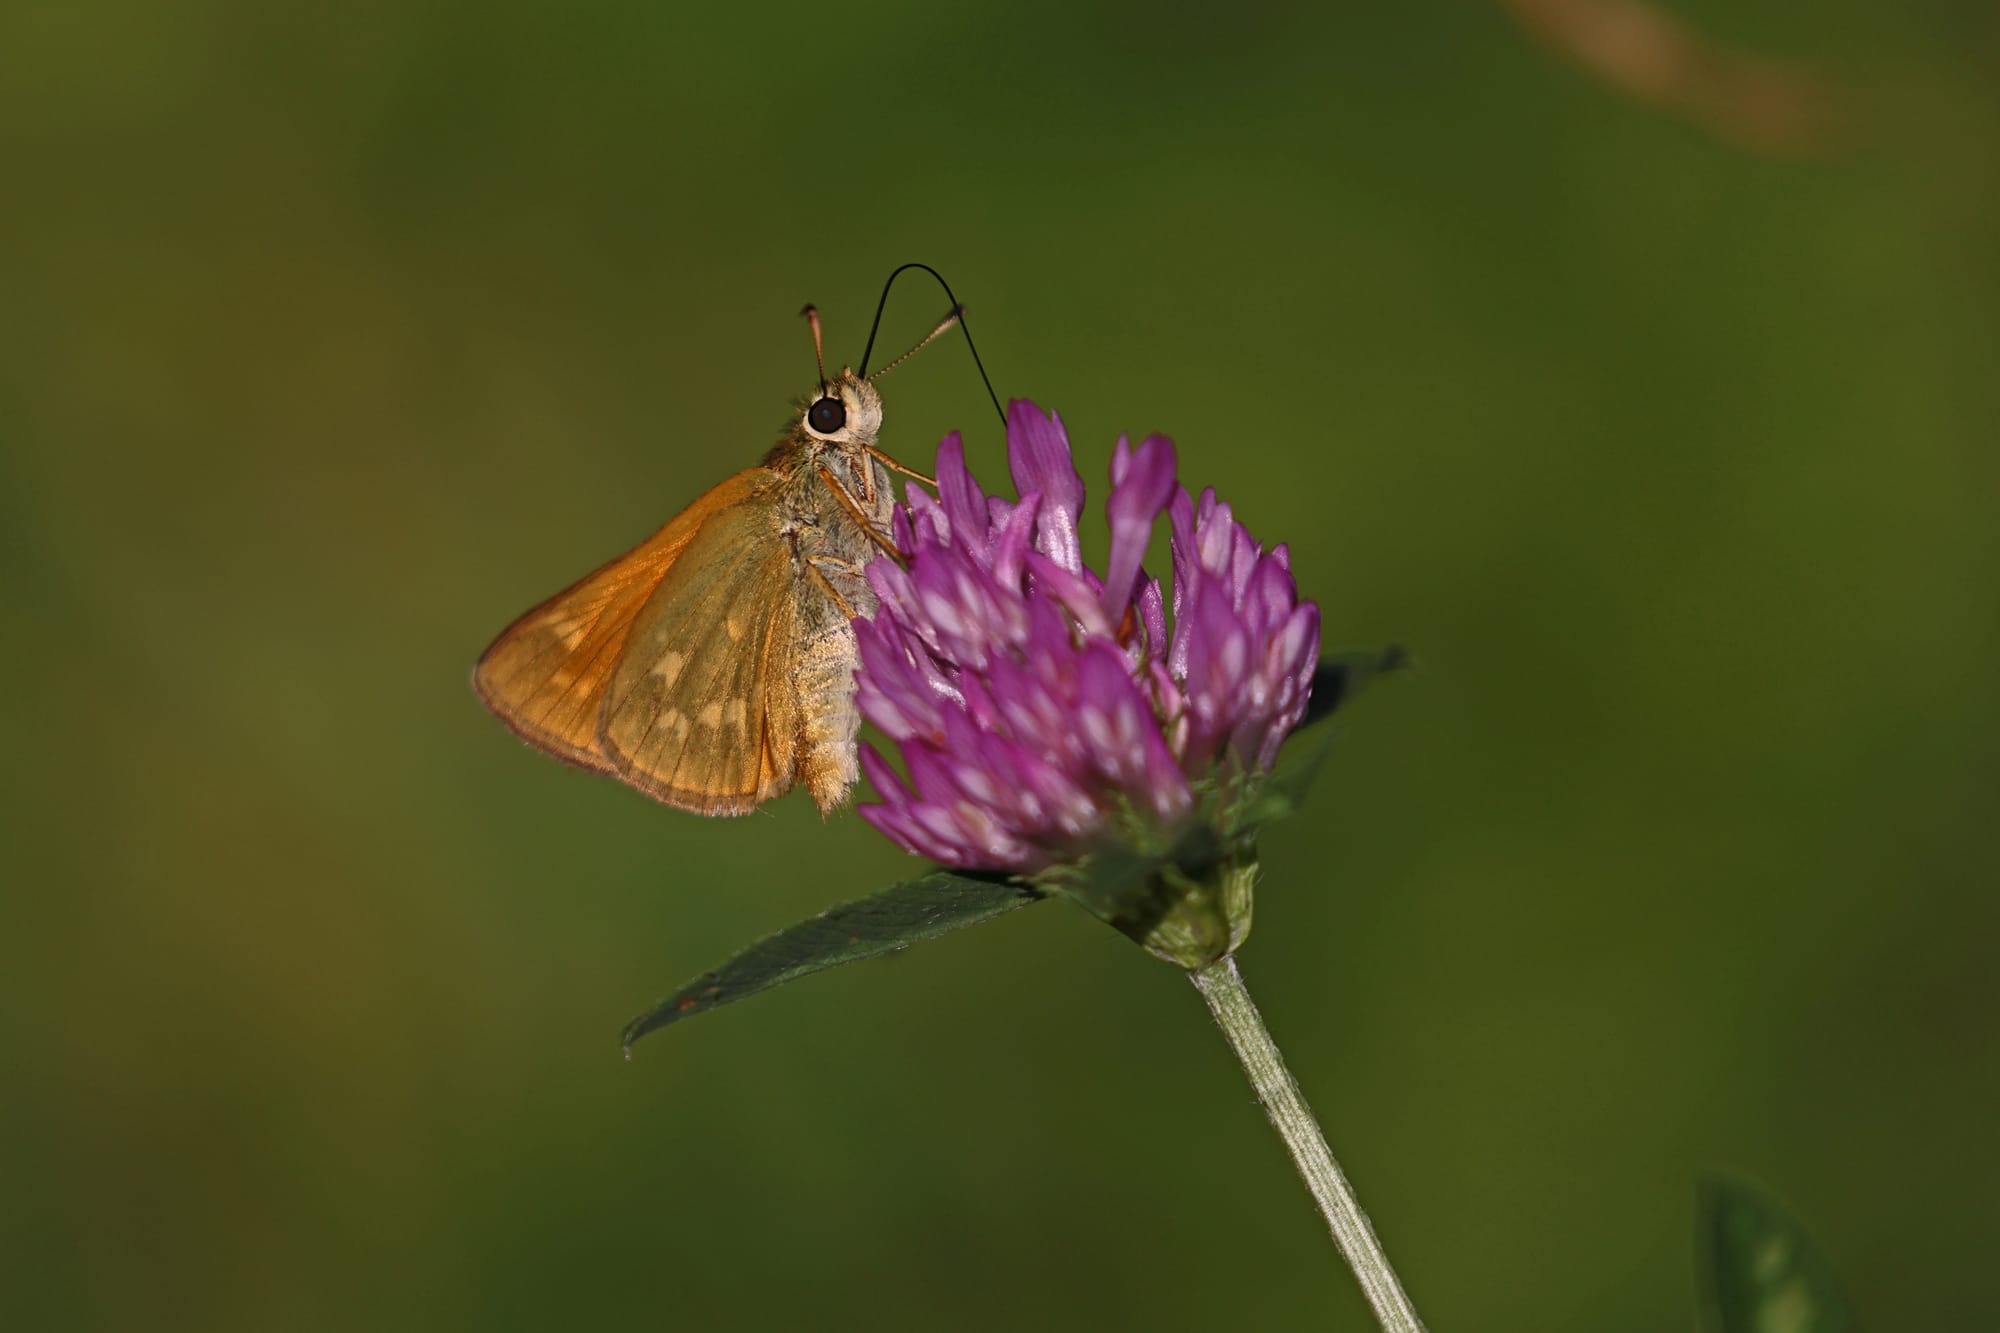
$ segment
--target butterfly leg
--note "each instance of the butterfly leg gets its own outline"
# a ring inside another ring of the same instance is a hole
[[[888,469],[919,481],[935,489],[937,483],[934,478],[905,466],[886,453],[872,446],[864,446],[869,455]]]
[[[902,562],[904,558],[893,542],[876,528],[857,500],[827,466],[821,465],[818,470],[823,482],[855,519],[861,528],[883,552]]]
[[[828,576],[823,566],[830,567],[841,573],[857,577],[861,577],[861,570],[850,563],[829,557],[808,557],[804,565],[839,610],[844,620],[852,620],[857,613],[851,601],[841,593]]]
[[[845,576],[856,578],[865,578],[866,565],[830,555],[815,555],[809,558],[811,563],[824,570],[830,570]]]

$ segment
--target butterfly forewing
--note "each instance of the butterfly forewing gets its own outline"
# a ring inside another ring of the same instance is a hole
[[[770,479],[762,468],[745,471],[720,484],[636,548],[611,561],[518,618],[500,634],[482,656],[474,670],[475,689],[488,708],[523,739],[558,758],[599,772],[618,772],[617,766],[598,749],[598,724],[601,704],[634,622],[673,565],[716,509],[733,507]]]
[[[856,779],[855,638],[850,619],[875,607],[864,569],[889,543],[894,488],[874,444],[881,421],[881,399],[866,379],[845,368],[821,387],[762,463],[708,491],[646,542],[522,616],[496,639],[475,670],[475,685],[484,702],[521,737],[562,760],[613,775],[655,799],[706,815],[743,814],[799,784],[826,813],[843,802]]]
[[[673,578],[663,583],[635,618],[600,708],[597,748],[626,782],[667,803],[705,814],[742,814],[793,785],[799,725],[795,662],[801,586],[792,544],[778,528],[770,505],[744,503],[713,511],[676,560]]]

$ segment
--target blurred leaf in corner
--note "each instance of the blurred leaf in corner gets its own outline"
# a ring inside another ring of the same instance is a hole
[[[1697,1227],[1697,1263],[1703,1333],[1853,1333],[1858,1327],[1825,1259],[1798,1222],[1770,1192],[1748,1179],[1727,1172],[1710,1172],[1698,1184]]]

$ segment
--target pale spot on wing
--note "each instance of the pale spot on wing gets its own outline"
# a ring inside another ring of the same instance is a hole
[[[670,708],[664,710],[659,714],[655,725],[675,739],[685,736],[689,728],[688,719],[680,710]]]
[[[740,641],[744,633],[744,624],[734,616],[725,618],[725,626],[727,634],[732,641]]]
[[[704,706],[700,716],[700,720],[703,726],[711,729],[717,727],[721,721],[722,711],[722,704],[718,702],[711,702]]]
[[[672,687],[686,664],[686,656],[681,652],[669,650],[662,654],[651,670],[651,674],[660,679],[664,687]]]
[[[747,702],[740,697],[727,702],[722,709],[722,714],[730,727],[738,731],[744,730],[747,725]]]
[[[595,615],[566,616],[550,621],[547,626],[548,630],[559,639],[566,651],[574,651],[597,620]]]

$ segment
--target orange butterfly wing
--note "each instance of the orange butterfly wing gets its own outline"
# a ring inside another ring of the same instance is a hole
[[[622,657],[633,624],[680,555],[714,514],[752,498],[774,479],[766,468],[744,470],[711,489],[639,546],[614,559],[519,617],[496,637],[474,667],[473,684],[484,705],[523,740],[561,760],[597,772],[617,774],[620,766],[600,750],[599,715],[605,692]]]
[[[636,616],[598,715],[598,749],[626,783],[665,803],[705,815],[740,815],[790,789],[795,781],[800,728],[797,665],[802,590],[791,545],[780,532],[771,505],[744,505],[716,512],[678,559],[670,576]]]

